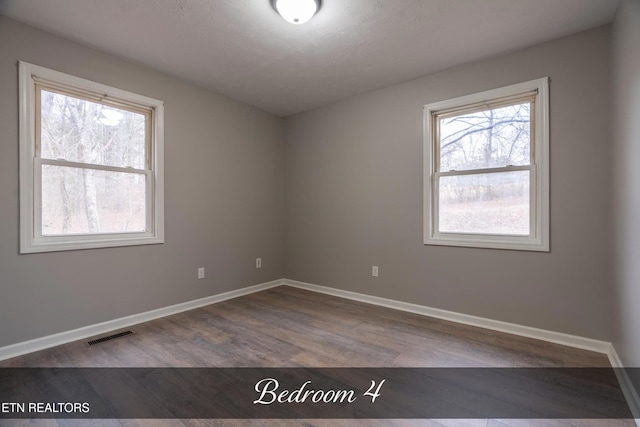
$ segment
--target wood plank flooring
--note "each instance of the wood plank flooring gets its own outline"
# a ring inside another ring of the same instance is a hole
[[[84,340],[0,362],[0,367],[372,367],[610,367],[606,355],[385,308],[285,286],[268,290],[133,326],[133,335],[91,346]],[[79,426],[90,425],[103,426],[199,426],[203,425],[246,426],[279,425],[338,426],[377,426],[398,425],[512,427],[537,426],[634,426],[633,420],[274,420],[98,420],[94,422],[63,420],[21,420],[6,425]]]

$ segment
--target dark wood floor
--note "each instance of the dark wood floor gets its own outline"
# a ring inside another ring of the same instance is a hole
[[[0,367],[428,367],[610,367],[606,355],[366,304],[285,286],[275,288],[130,327],[135,334],[90,347],[84,340],[0,362]],[[396,420],[290,420],[286,421],[242,420],[99,420],[94,423],[65,420],[28,421],[22,420],[7,425],[77,426],[81,425],[110,426],[198,426],[202,425],[251,426],[273,425],[366,426],[402,425],[503,427],[508,426],[634,426],[633,420]]]

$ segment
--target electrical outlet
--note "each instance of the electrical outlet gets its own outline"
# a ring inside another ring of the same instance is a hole
[[[199,267],[197,271],[198,275],[198,279],[203,279],[205,276],[205,271],[204,267]]]
[[[378,277],[378,275],[379,271],[378,266],[372,266],[372,276],[374,277]]]
[[[256,268],[261,268],[262,264],[262,262],[261,258],[256,258]]]

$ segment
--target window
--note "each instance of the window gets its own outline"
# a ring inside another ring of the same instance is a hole
[[[549,249],[548,77],[520,84],[441,102],[425,105],[424,112],[425,135],[424,140],[424,244],[541,251]]]
[[[20,173],[21,253],[163,243],[163,104],[159,101],[20,61]]]

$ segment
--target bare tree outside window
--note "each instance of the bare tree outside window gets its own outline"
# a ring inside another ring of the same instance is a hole
[[[20,200],[20,254],[30,253],[158,244],[164,243],[164,103],[156,99],[19,60]]]
[[[520,235],[528,235],[530,227],[529,186],[530,178],[528,170],[501,170],[508,167],[529,165],[531,161],[531,102],[526,102],[444,117],[439,120],[439,170],[449,174],[439,177],[439,232]]]
[[[425,104],[423,111],[424,124],[423,217],[424,244],[514,250],[549,251],[549,77],[538,79]]]
[[[141,170],[145,168],[147,155],[146,132],[147,115],[44,89],[40,91],[40,158],[67,161],[69,165],[42,165],[42,235],[86,234],[145,231],[145,174],[122,171],[102,170],[91,165]]]

